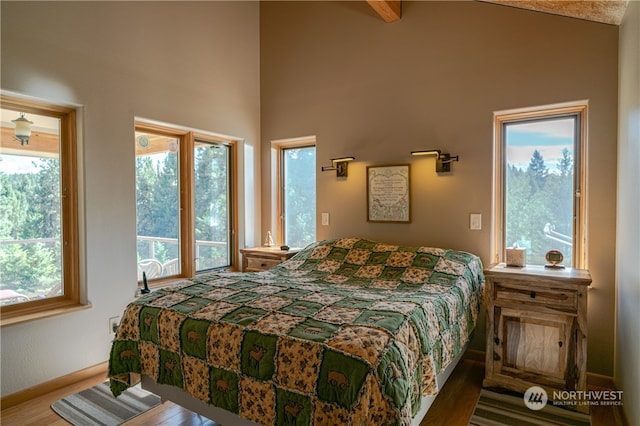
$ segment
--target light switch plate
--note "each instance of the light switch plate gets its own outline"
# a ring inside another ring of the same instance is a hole
[[[477,214],[471,213],[470,216],[470,229],[473,230],[481,230],[482,228],[482,216],[481,214]]]
[[[329,224],[329,213],[327,212],[323,212],[321,215],[321,222],[323,226],[328,226]]]

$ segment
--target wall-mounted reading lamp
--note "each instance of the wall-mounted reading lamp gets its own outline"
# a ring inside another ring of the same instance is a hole
[[[336,170],[336,177],[347,177],[348,171],[348,162],[355,160],[355,157],[348,156],[350,157],[343,157],[331,159],[332,166],[322,166],[321,170],[324,172],[327,171],[331,171]]]
[[[455,161],[459,161],[459,155],[452,156],[448,153],[443,153],[439,150],[422,150],[418,151],[412,151],[411,154],[415,156],[426,155],[436,155],[436,172],[438,173],[451,171],[451,163]]]

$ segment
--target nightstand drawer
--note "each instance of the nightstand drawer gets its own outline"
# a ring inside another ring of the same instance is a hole
[[[538,305],[548,307],[562,308],[566,310],[576,311],[578,304],[578,294],[576,290],[556,288],[536,287],[536,285],[520,285],[509,282],[501,281],[494,282],[494,299],[496,304],[507,303],[522,303],[528,306]]]
[[[257,257],[247,257],[247,270],[260,270],[260,271],[269,269],[281,263],[281,260],[277,259],[268,259]]]

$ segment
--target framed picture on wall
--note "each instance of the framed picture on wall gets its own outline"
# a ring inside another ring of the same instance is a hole
[[[407,164],[403,165],[377,166],[367,166],[367,220],[370,222],[388,222],[409,223],[411,218],[410,213],[410,165]]]

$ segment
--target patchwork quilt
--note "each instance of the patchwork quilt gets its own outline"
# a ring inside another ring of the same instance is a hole
[[[111,350],[109,370],[112,391],[116,396],[139,380],[139,374],[146,374],[159,383],[177,386],[194,397],[264,425],[407,425],[420,407],[421,396],[437,393],[435,377],[456,356],[467,341],[476,323],[484,278],[480,259],[473,254],[437,248],[396,246],[355,238],[322,241],[312,244],[290,259],[268,271],[255,273],[210,273],[148,294],[135,300],[126,308]]]

